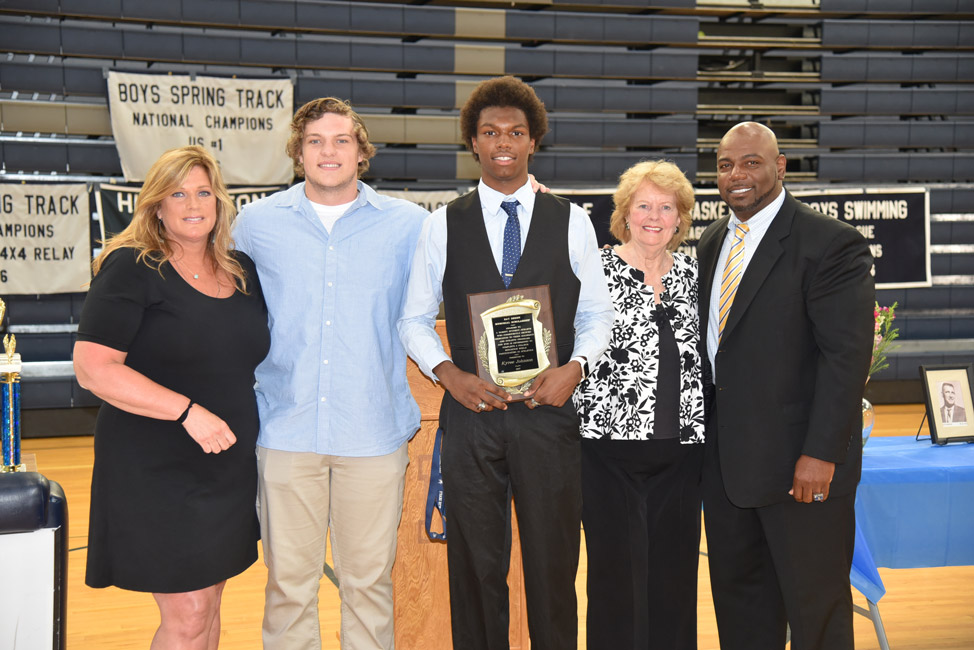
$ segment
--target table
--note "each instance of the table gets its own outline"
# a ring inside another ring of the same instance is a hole
[[[877,566],[892,568],[915,568],[974,565],[974,444],[954,443],[944,446],[933,445],[928,441],[916,441],[911,437],[879,437],[870,439],[864,449],[862,478],[858,488],[856,503],[857,522]]]
[[[943,446],[933,445],[927,440],[916,441],[913,437],[871,437],[864,449],[862,476],[856,497],[856,542],[851,579],[852,585],[866,596],[870,610],[856,609],[872,619],[882,649],[889,649],[877,604],[886,591],[876,567],[905,568],[974,565],[974,444],[958,443]]]

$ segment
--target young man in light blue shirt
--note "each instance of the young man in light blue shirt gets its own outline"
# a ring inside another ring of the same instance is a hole
[[[260,429],[258,441],[259,507],[264,560],[268,568],[263,634],[265,650],[321,649],[316,598],[325,563],[326,537],[329,531],[341,600],[341,637],[343,649],[390,649],[394,647],[392,571],[401,512],[408,441],[420,426],[420,414],[406,380],[406,355],[395,328],[402,309],[411,260],[426,211],[410,202],[382,196],[358,179],[375,153],[361,118],[342,100],[326,98],[311,101],[295,113],[287,149],[303,182],[245,207],[238,218],[234,233],[235,245],[254,260],[267,304],[271,333],[271,352],[256,370]]]

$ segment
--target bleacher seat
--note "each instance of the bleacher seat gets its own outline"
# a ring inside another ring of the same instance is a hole
[[[818,142],[820,146],[832,148],[867,147],[908,148],[974,148],[974,119],[956,119],[932,121],[923,119],[905,120],[865,118],[842,118],[818,122]]]
[[[820,110],[823,115],[974,115],[974,90],[962,87],[914,88],[880,87],[858,85],[854,86],[823,88],[820,92]]]
[[[818,155],[818,176],[821,180],[871,183],[882,182],[974,182],[974,166],[969,155],[953,153],[922,153],[916,152],[905,155],[897,155],[893,152],[823,152]]]
[[[870,20],[844,20],[824,19],[822,23],[822,45],[828,47],[871,48],[887,48],[904,50],[915,49],[933,49],[954,48],[962,46],[969,47],[974,40],[974,22],[966,21],[932,21]]]
[[[831,82],[913,82],[926,83],[943,82],[950,83],[974,81],[974,54],[949,54],[943,53],[903,54],[870,53],[823,53],[821,59],[821,80]]]

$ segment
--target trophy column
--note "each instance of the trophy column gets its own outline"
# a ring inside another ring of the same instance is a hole
[[[20,373],[22,369],[21,355],[15,352],[16,340],[13,335],[8,334],[3,338],[4,354],[0,356],[0,407],[2,407],[2,432],[0,432],[0,446],[2,446],[2,459],[0,459],[0,472],[26,472],[26,467],[21,461]],[[0,299],[0,322],[2,322],[6,308],[5,303]]]
[[[2,411],[2,430],[0,434],[0,489],[4,495],[0,502],[0,572],[6,588],[0,589],[0,644],[4,647],[64,650],[66,646],[67,522],[67,503],[61,486],[36,472],[29,472],[21,460],[20,374],[22,370],[21,355],[15,352],[16,338],[9,334],[3,338],[4,351],[0,355],[0,407]],[[0,299],[0,323],[5,315],[5,303]]]

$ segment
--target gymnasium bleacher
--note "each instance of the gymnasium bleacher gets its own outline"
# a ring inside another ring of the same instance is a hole
[[[345,97],[364,115],[379,151],[365,180],[382,189],[459,189],[469,187],[479,171],[459,142],[458,109],[479,79],[502,74],[519,75],[534,87],[550,111],[551,128],[531,171],[551,187],[613,187],[618,174],[640,158],[672,158],[699,187],[713,187],[716,144],[731,124],[753,118],[774,127],[788,156],[788,187],[849,187],[910,185],[929,187],[932,286],[878,291],[880,304],[896,303],[902,346],[891,358],[891,366],[871,380],[867,394],[881,401],[922,401],[916,368],[919,364],[974,362],[974,16],[971,0],[486,0],[431,0],[427,2],[288,0],[2,0],[0,12],[0,182],[124,182],[109,118],[106,78],[109,71],[291,79],[296,107],[317,96]],[[9,324],[25,360],[23,399],[25,436],[91,432],[96,399],[73,382],[70,354],[84,293],[7,296]]]

